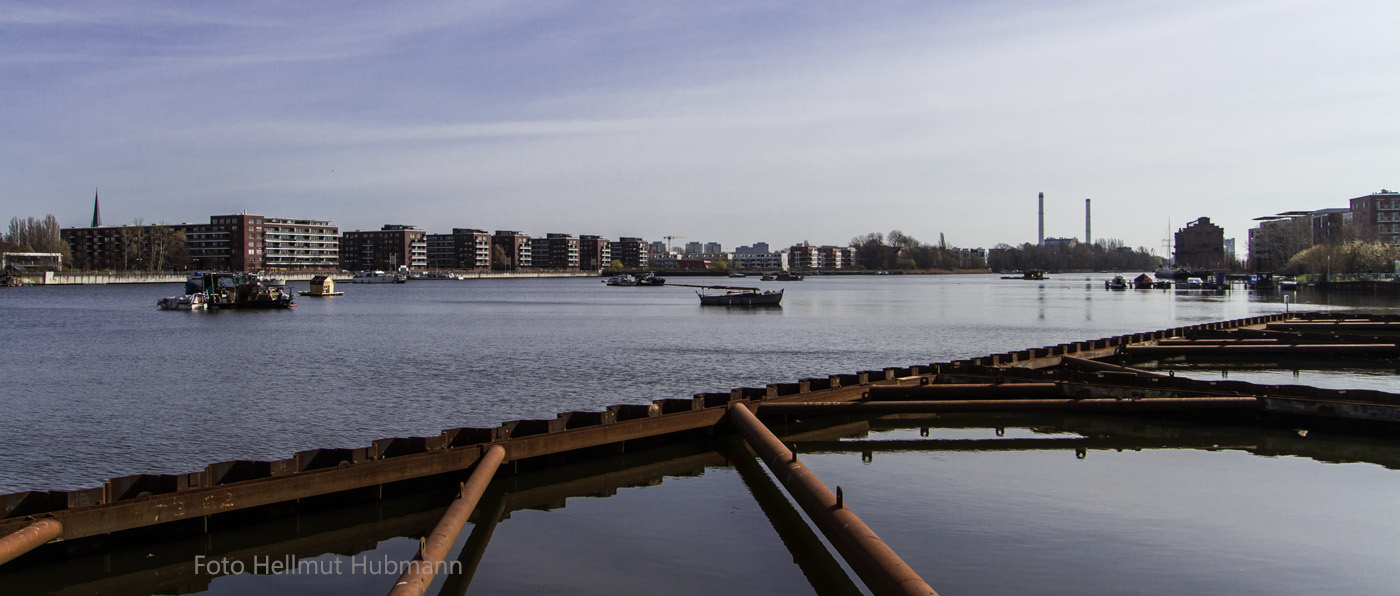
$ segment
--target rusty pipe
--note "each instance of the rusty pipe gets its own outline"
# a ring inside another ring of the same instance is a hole
[[[1040,383],[1029,383],[900,385],[872,386],[868,389],[869,399],[873,401],[895,400],[1001,398],[1063,396],[1061,384],[1052,382]]]
[[[0,565],[16,558],[59,537],[62,533],[62,524],[56,520],[50,519],[42,519],[0,539]]]
[[[1096,360],[1079,358],[1070,356],[1063,356],[1061,359],[1062,363],[1071,367],[1083,370],[1107,372],[1111,372],[1130,373],[1145,377],[1168,377],[1169,375],[1152,372],[1134,368],[1107,363]]]
[[[437,525],[422,543],[418,559],[409,563],[406,569],[390,592],[390,596],[422,596],[431,584],[439,568],[443,568],[446,557],[498,468],[504,460],[505,450],[499,445],[493,445],[477,463],[467,482],[462,485],[461,494],[449,507]]]
[[[740,432],[777,478],[866,585],[876,594],[936,596],[936,592],[848,508],[838,502],[837,497],[804,465],[794,457],[788,448],[741,402],[729,405],[727,418]]]
[[[1304,344],[1220,345],[1161,345],[1127,346],[1123,348],[1124,353],[1130,356],[1202,356],[1227,356],[1250,355],[1303,357],[1308,356],[1329,356],[1382,355],[1393,356],[1400,353],[1400,347],[1392,343],[1381,344]]]
[[[765,403],[757,405],[759,412],[765,415],[816,415],[835,414],[858,415],[877,415],[906,413],[1050,411],[1144,411],[1259,408],[1263,401],[1254,397],[1189,397],[1185,398],[1090,399],[957,400],[812,403]]]

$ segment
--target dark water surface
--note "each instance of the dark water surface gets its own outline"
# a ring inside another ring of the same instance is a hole
[[[89,488],[114,475],[192,472],[213,461],[280,458],[314,447],[359,447],[381,437],[437,434],[440,429],[502,422],[839,373],[934,362],[1284,310],[1280,296],[1162,291],[1106,292],[1100,276],[1079,275],[1038,282],[1004,281],[992,276],[812,277],[789,285],[782,309],[701,308],[693,293],[683,288],[613,288],[589,279],[448,281],[345,287],[345,297],[301,300],[292,311],[157,312],[154,300],[179,291],[176,285],[0,289],[0,336],[3,340],[0,491]],[[965,428],[866,428],[846,432],[863,440],[995,438],[994,426],[1013,438],[1121,437],[1124,450],[1027,449],[803,449],[804,459],[829,485],[844,485],[852,508],[942,594],[1397,593],[1400,516],[1391,511],[1400,492],[1397,443],[1270,434],[1242,429],[1197,438],[1194,430],[1148,425],[1104,429],[1087,422],[974,420]],[[604,499],[554,497],[507,508],[469,584],[473,593],[849,594],[837,575],[808,580],[831,559],[794,565],[793,545],[821,541],[775,531],[774,504],[758,496],[754,476],[702,445],[694,454],[667,456],[651,481],[617,481]],[[393,501],[298,524],[250,530],[270,537],[321,523],[362,529],[350,543],[299,556],[324,561],[408,560],[417,544],[395,520],[430,517],[448,497],[400,506]],[[205,577],[176,588],[134,570],[127,593],[171,592],[386,593],[394,577],[363,574]],[[1354,374],[1275,371],[1265,381],[1396,390],[1393,369]],[[1339,299],[1331,305],[1305,295],[1289,309],[1394,308]],[[50,578],[28,586],[40,592],[65,590]],[[83,593],[84,580],[74,579],[67,593]],[[174,553],[170,569],[191,566]],[[637,468],[633,460],[602,476]]]

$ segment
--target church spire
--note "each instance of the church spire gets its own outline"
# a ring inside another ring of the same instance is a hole
[[[95,190],[94,199],[94,208],[91,228],[102,227],[97,189]]]

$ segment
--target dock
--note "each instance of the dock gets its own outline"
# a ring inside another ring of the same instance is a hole
[[[516,504],[494,502],[486,487],[530,469],[682,443],[698,436],[721,438],[730,445],[725,454],[696,453],[653,464],[664,469],[683,469],[735,460],[762,461],[864,585],[879,594],[934,594],[933,588],[880,540],[844,501],[842,487],[831,490],[801,463],[800,454],[823,449],[822,438],[808,441],[774,435],[773,425],[792,419],[831,416],[839,419],[952,412],[1053,413],[1125,413],[1207,422],[1225,420],[1264,425],[1326,427],[1359,434],[1400,429],[1400,394],[1366,390],[1339,390],[1221,380],[1193,380],[1147,368],[1143,365],[1214,360],[1231,365],[1289,360],[1350,362],[1360,358],[1392,363],[1400,354],[1400,316],[1308,313],[1267,315],[1061,344],[948,362],[891,367],[634,404],[613,405],[603,411],[558,413],[554,418],[507,421],[496,427],[447,429],[434,436],[382,438],[362,447],[309,449],[276,461],[220,461],[185,474],[140,474],[111,478],[100,486],[80,490],[28,491],[0,496],[0,586],[6,574],[23,572],[29,565],[133,542],[178,543],[192,536],[217,537],[249,515],[271,518],[358,502],[383,503],[405,498],[441,500],[442,510],[401,520],[390,516],[376,532],[427,536],[419,560],[439,563],[453,540],[469,518],[478,520],[467,543],[485,548],[493,520]],[[406,576],[385,592],[418,594],[433,578]],[[1104,449],[1100,439],[1063,439],[1060,448]],[[264,554],[316,552],[316,546],[269,546]],[[1188,438],[1159,441],[1162,449],[1199,443]],[[609,473],[630,479],[648,474],[623,469]],[[934,442],[901,448],[941,448]],[[1026,449],[1052,446],[1040,439]],[[752,480],[753,469],[745,466],[740,473]]]

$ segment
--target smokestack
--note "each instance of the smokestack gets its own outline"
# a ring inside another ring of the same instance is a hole
[[[1086,198],[1085,201],[1085,244],[1092,244],[1091,227],[1091,200]]]
[[[1045,213],[1044,206],[1044,196],[1043,192],[1039,192],[1039,222],[1037,246],[1043,246],[1044,240],[1044,217]]]

